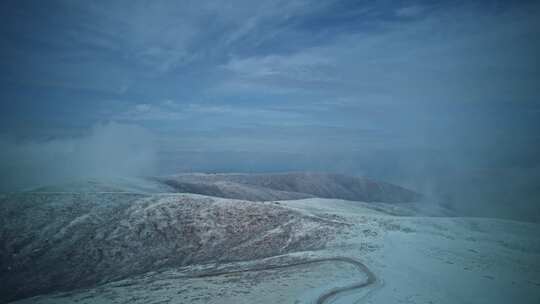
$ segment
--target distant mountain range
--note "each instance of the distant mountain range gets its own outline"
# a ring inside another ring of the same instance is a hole
[[[350,176],[339,174],[299,172],[291,172],[289,173],[255,174],[236,174],[232,173],[220,174],[190,173],[165,176],[142,178],[128,178],[105,180],[87,180],[58,185],[37,188],[30,191],[35,192],[132,192],[155,193],[188,193],[199,194],[217,197],[255,201],[287,200],[317,197],[369,202],[400,203],[416,202],[422,199],[423,195],[396,185],[363,177]]]

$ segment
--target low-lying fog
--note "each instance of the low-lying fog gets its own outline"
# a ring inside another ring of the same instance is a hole
[[[166,143],[154,133],[140,126],[116,123],[105,123],[93,126],[84,134],[67,138],[16,141],[4,139],[2,145],[0,169],[1,191],[15,191],[94,178],[101,179],[156,176],[186,172],[236,172],[255,173],[301,171],[341,173],[368,177],[397,184],[417,191],[427,196],[426,204],[439,204],[455,210],[458,214],[472,216],[497,217],[531,221],[539,221],[538,203],[540,191],[536,184],[540,179],[539,170],[518,164],[514,166],[508,161],[475,155],[465,157],[458,151],[430,151],[413,149],[370,151],[341,151],[337,148],[331,151],[298,153],[271,151],[167,151]],[[523,163],[527,160],[510,160]],[[511,153],[499,157],[507,156],[511,159]]]

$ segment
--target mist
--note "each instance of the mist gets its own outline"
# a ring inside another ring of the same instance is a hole
[[[2,191],[12,191],[39,186],[48,185],[92,178],[130,177],[135,176],[149,175],[155,173],[156,156],[155,137],[147,130],[139,126],[110,122],[93,125],[84,135],[76,137],[41,140],[16,140],[5,138],[0,140],[1,149],[0,154],[0,186]]]
[[[426,197],[424,203],[428,209],[432,205],[438,205],[452,210],[459,216],[491,217],[540,222],[540,190],[538,186],[540,178],[540,168],[535,165],[528,167],[522,164],[533,149],[516,149],[509,151],[500,147],[486,156],[486,142],[479,142],[480,148],[464,153],[465,147],[455,145],[453,149],[379,149],[359,151],[340,150],[339,145],[331,151],[314,150],[292,152],[262,151],[191,151],[179,150],[159,153],[158,170],[161,174],[174,174],[180,172],[221,172],[264,173],[297,171],[330,172],[367,177],[396,184],[421,193]],[[312,142],[311,145],[330,146],[328,142]],[[494,157],[498,150],[499,156]]]

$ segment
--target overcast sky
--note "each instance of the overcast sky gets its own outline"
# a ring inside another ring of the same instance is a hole
[[[0,136],[6,142],[26,143],[68,140],[86,136],[91,138],[96,128],[103,132],[109,125],[137,127],[155,136],[154,145],[161,163],[171,161],[170,170],[240,171],[324,170],[405,178],[413,171],[434,170],[439,166],[467,170],[532,169],[540,165],[540,7],[537,2],[517,1],[276,1],[3,1],[0,5],[0,91],[1,103]],[[139,132],[126,132],[130,144]]]

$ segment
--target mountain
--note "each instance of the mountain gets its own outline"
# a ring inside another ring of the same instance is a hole
[[[348,200],[370,202],[403,203],[412,202],[421,200],[422,196],[416,192],[391,184],[366,178],[339,174],[317,173],[295,172],[291,173],[257,174],[203,174],[199,173],[187,174],[181,174],[155,178],[179,192],[189,192],[224,197],[251,200],[282,200],[314,197],[344,199]]]
[[[415,192],[393,185],[364,178],[333,174],[310,173],[250,174],[202,174],[198,173],[146,178],[126,178],[74,181],[65,184],[42,187],[23,192],[2,194],[0,201],[0,303],[45,294],[89,288],[151,272],[196,265],[220,264],[238,261],[249,261],[299,252],[308,252],[324,249],[352,225],[331,212],[314,215],[301,208],[289,208],[284,202],[308,202],[315,197],[345,199],[358,206],[372,205],[373,211],[381,208],[397,214],[416,212],[406,203],[418,200],[422,197]]]
[[[335,233],[344,228],[344,224],[321,217],[309,216],[274,203],[265,203],[216,198],[189,194],[86,193],[29,193],[8,194],[0,201],[0,239],[1,249],[0,300],[7,301],[40,294],[86,287],[168,267],[179,267],[187,265],[257,259],[297,251],[320,249],[330,240]]]

